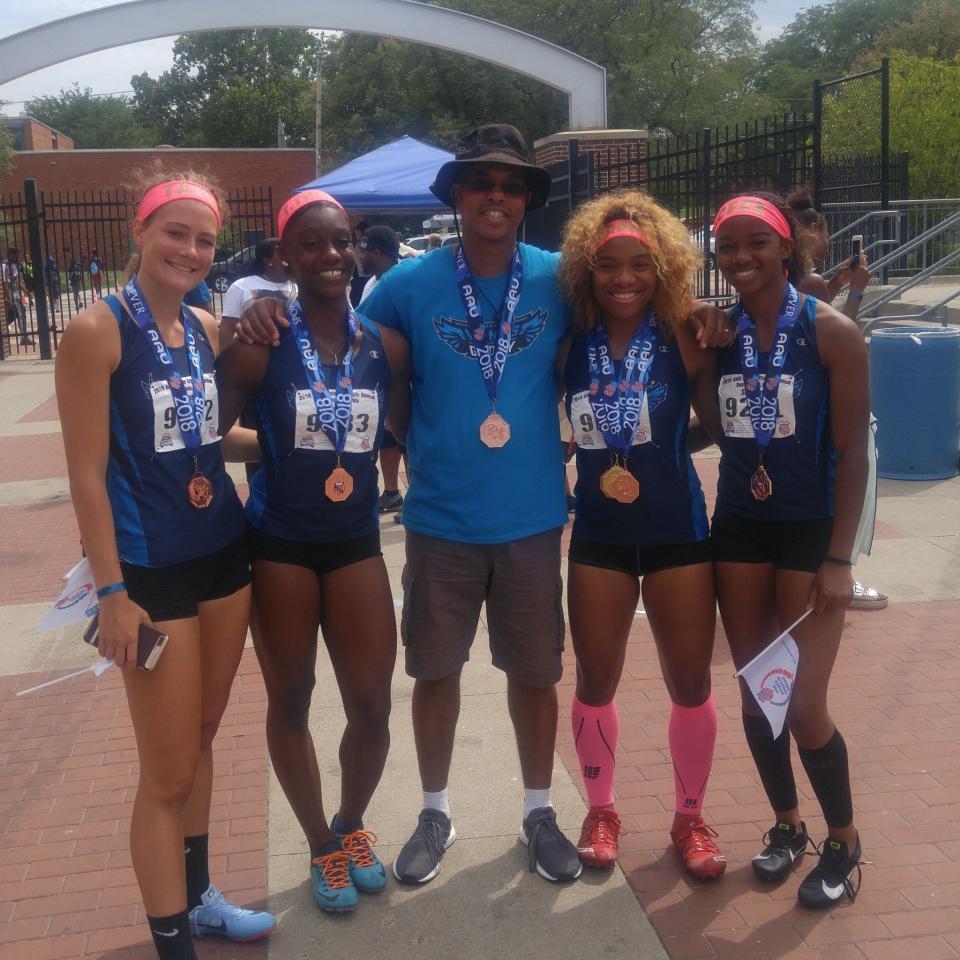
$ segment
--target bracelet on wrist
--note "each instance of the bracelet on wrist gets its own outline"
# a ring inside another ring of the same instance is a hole
[[[858,301],[862,301],[864,296],[863,292],[852,290],[850,290],[848,296],[851,299]]]
[[[853,561],[848,559],[844,559],[828,555],[823,558],[824,562],[839,566],[849,567],[853,567]]]
[[[97,589],[96,593],[97,598],[101,600],[108,596],[121,592],[126,592],[127,588],[125,583],[122,581],[118,581]]]

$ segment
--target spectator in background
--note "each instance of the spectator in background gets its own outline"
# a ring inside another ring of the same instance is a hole
[[[353,243],[355,258],[354,272],[351,281],[349,297],[351,304],[355,307],[359,305],[360,299],[366,280],[370,275],[364,269],[361,263],[360,250],[365,234],[369,227],[369,222],[360,219],[352,229]]]
[[[27,328],[27,311],[28,295],[20,262],[18,248],[12,246],[7,249],[7,259],[0,264],[0,277],[2,281],[3,301],[8,324],[14,322],[20,330],[20,345],[33,345],[35,341],[29,334]]]
[[[296,297],[296,286],[291,279],[289,269],[279,250],[279,239],[267,237],[256,244],[253,273],[235,280],[224,295],[220,328],[220,346],[222,350],[233,338],[237,323],[244,309],[252,300],[265,296],[274,296],[288,302]]]
[[[442,238],[440,234],[436,233],[429,234],[426,250],[428,252],[440,248],[442,243]]]
[[[88,270],[90,274],[93,300],[102,299],[102,285],[104,264],[100,257],[96,248],[92,248],[90,255]]]
[[[47,290],[49,297],[51,312],[54,316],[59,305],[61,293],[61,284],[59,267],[55,257],[52,254],[47,257],[46,272],[46,280]]]
[[[363,271],[372,274],[365,284],[359,303],[360,307],[385,273],[398,263],[400,244],[398,233],[386,226],[377,225],[367,229],[359,247],[359,256]],[[380,513],[399,511],[403,504],[403,497],[399,489],[399,470],[401,459],[406,453],[406,448],[399,443],[387,424],[384,432],[379,461],[383,476],[383,492],[378,500]]]
[[[74,309],[79,312],[83,307],[81,300],[82,280],[83,269],[81,259],[73,254],[70,246],[64,246],[64,252],[65,256],[69,256],[69,261],[67,272],[68,284],[73,297]]]

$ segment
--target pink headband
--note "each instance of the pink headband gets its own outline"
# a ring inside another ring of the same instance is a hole
[[[618,219],[608,223],[605,230],[597,244],[597,250],[613,239],[623,237],[628,237],[636,240],[645,246],[650,247],[651,245],[642,231],[631,219]]]
[[[292,216],[305,207],[316,204],[325,204],[334,207],[347,216],[345,209],[334,197],[324,191],[314,189],[300,192],[295,194],[283,204],[278,214],[278,238],[282,240],[285,229]]]
[[[791,230],[788,222],[781,212],[772,204],[768,201],[756,196],[742,196],[731,199],[721,206],[714,219],[713,226],[715,234],[719,233],[722,223],[734,216],[747,216],[761,221],[769,226],[784,239],[791,239]]]
[[[137,218],[144,221],[161,207],[168,203],[180,200],[195,200],[207,206],[215,215],[218,229],[222,221],[216,198],[210,190],[195,182],[187,180],[172,180],[155,185],[146,191],[139,204],[137,212]]]

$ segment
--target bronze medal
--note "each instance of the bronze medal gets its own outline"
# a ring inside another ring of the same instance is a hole
[[[606,497],[613,499],[614,497],[612,484],[621,473],[624,471],[618,464],[614,463],[601,475],[600,482],[600,486],[601,490]]]
[[[495,412],[491,412],[480,427],[480,438],[483,444],[490,448],[501,448],[510,440],[510,427],[505,419]]]
[[[325,481],[325,494],[328,499],[335,502],[343,502],[351,496],[354,488],[354,482],[352,476],[338,464]]]
[[[210,506],[213,499],[213,489],[211,481],[201,473],[196,472],[187,485],[187,497],[191,506],[196,509],[204,509]]]
[[[638,499],[640,492],[639,484],[636,478],[627,470],[621,470],[619,474],[610,481],[608,485],[611,497],[619,503],[628,504]]]
[[[750,491],[755,500],[762,502],[769,498],[773,492],[772,480],[761,462],[750,479]]]

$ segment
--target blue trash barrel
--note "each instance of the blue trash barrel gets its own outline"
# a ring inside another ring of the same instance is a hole
[[[960,455],[960,330],[947,328],[901,328],[876,329],[870,340],[871,397],[872,409],[878,421],[876,438],[879,476],[887,478],[928,480],[950,478],[957,474]]]

